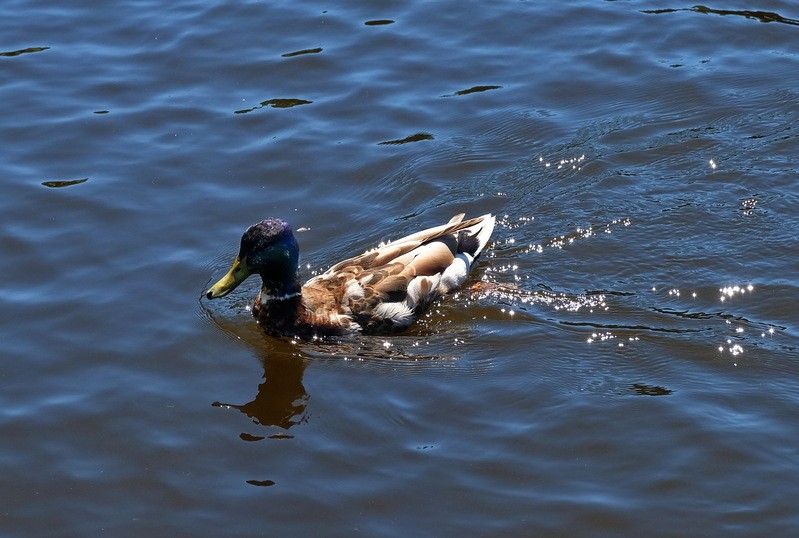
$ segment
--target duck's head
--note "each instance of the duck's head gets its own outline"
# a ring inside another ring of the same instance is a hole
[[[298,291],[299,287],[297,280],[298,256],[298,246],[290,226],[282,220],[270,218],[249,227],[242,236],[240,250],[231,268],[225,276],[204,293],[208,299],[220,298],[228,294],[252,274],[259,274],[263,281],[263,288],[271,294],[281,295]]]

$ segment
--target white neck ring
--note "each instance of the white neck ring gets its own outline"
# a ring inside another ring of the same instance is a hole
[[[261,302],[278,301],[282,301],[292,299],[301,295],[300,291],[292,293],[281,295],[272,295],[265,293],[262,291],[260,292]]]

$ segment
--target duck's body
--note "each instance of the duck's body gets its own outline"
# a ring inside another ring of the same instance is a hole
[[[250,227],[243,236],[239,255],[228,274],[205,293],[209,299],[226,295],[252,273],[259,273],[264,281],[254,304],[253,315],[267,333],[305,338],[362,331],[372,333],[397,332],[405,329],[423,314],[433,300],[460,287],[466,279],[473,262],[485,247],[493,230],[496,218],[489,214],[465,221],[461,214],[452,218],[447,224],[421,231],[339,263],[300,286],[297,276],[298,248],[290,227],[284,221],[268,219]]]

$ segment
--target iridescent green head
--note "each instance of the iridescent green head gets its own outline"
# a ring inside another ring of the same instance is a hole
[[[228,294],[252,274],[259,274],[263,281],[263,288],[271,294],[278,295],[297,292],[299,288],[296,275],[298,266],[299,248],[290,226],[282,220],[270,218],[250,226],[242,236],[240,250],[229,272],[205,293],[208,299],[222,297]]]

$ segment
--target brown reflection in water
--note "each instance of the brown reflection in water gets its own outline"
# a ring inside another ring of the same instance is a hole
[[[213,406],[237,409],[248,416],[257,424],[265,426],[276,426],[284,429],[288,429],[307,420],[306,407],[309,397],[302,382],[306,362],[299,358],[286,356],[277,358],[265,358],[263,363],[264,369],[264,382],[259,385],[257,394],[253,400],[242,405],[214,402]],[[256,441],[264,437],[246,434],[242,434],[242,439],[246,441]],[[285,438],[289,436],[283,435],[274,438]]]
[[[243,342],[257,355],[263,368],[263,382],[258,385],[257,392],[253,400],[243,404],[224,403],[216,401],[211,404],[215,407],[237,409],[249,417],[257,424],[264,426],[276,426],[285,430],[307,421],[306,408],[309,397],[303,384],[303,379],[306,362],[291,342],[285,339],[266,337],[260,328],[249,315],[244,315],[243,304],[250,304],[251,298],[240,299],[232,296],[228,302],[223,301],[220,306],[224,315],[219,315],[208,309],[208,304],[198,299],[198,303],[204,318],[236,341]],[[239,438],[247,442],[264,440],[265,436],[242,433]],[[289,434],[282,433],[268,436],[275,439],[291,438]]]

